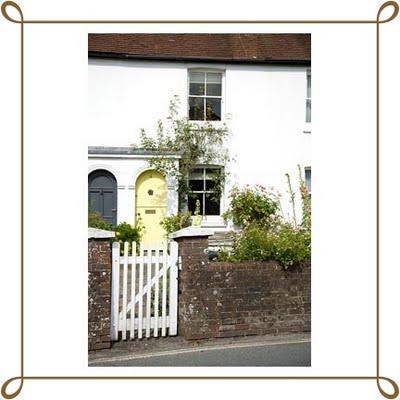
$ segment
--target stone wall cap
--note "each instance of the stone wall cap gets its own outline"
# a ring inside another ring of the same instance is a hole
[[[203,228],[199,227],[194,227],[190,226],[192,227],[187,227],[182,229],[175,232],[170,235],[170,238],[173,239],[188,237],[206,237],[210,236],[214,234],[214,230],[212,229]]]
[[[88,228],[88,239],[95,238],[95,239],[106,238],[111,238],[115,237],[115,232],[111,231],[104,230],[95,228]]]

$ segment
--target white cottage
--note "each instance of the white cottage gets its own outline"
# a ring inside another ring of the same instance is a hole
[[[142,127],[148,132],[156,132],[157,120],[166,118],[170,101],[175,95],[181,99],[179,115],[194,121],[210,121],[217,126],[226,123],[230,129],[229,150],[235,160],[227,165],[198,165],[190,178],[196,198],[201,201],[202,226],[222,230],[226,228],[221,214],[229,207],[229,192],[232,185],[260,184],[282,193],[282,204],[285,215],[291,213],[285,174],[289,173],[294,188],[298,188],[298,165],[300,165],[311,191],[311,36],[307,34],[89,34],[89,146],[88,150],[89,180],[89,206],[113,224],[121,222],[135,223],[139,214],[146,229],[145,240],[162,240],[163,232],[159,223],[163,216],[177,214],[179,207],[175,181],[170,177],[165,177],[150,167],[149,159],[158,155],[131,145],[139,143],[139,134]],[[217,168],[226,168],[230,174],[220,199],[212,199],[207,196],[207,178]],[[189,200],[188,209],[194,212],[195,202]],[[178,160],[179,154],[167,155]]]

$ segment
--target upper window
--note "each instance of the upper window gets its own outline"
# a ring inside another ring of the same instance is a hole
[[[192,192],[189,196],[188,201],[188,210],[194,214],[196,209],[196,204],[198,200],[200,204],[200,214],[204,216],[209,215],[220,215],[220,200],[215,191],[215,182],[213,179],[216,175],[220,173],[220,168],[194,168],[189,177],[189,186]]]
[[[311,123],[311,69],[308,69],[307,72],[307,84],[306,103],[306,123]]]
[[[204,121],[221,121],[222,87],[222,73],[218,72],[194,71],[189,71],[189,96],[188,100],[189,112],[189,120]]]

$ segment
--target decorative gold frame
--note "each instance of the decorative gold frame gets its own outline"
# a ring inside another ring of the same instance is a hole
[[[3,383],[1,390],[2,396],[7,399],[15,398],[21,391],[25,380],[148,380],[152,379],[167,380],[193,379],[200,380],[375,380],[380,393],[387,399],[395,399],[399,394],[399,388],[396,382],[389,378],[380,376],[380,265],[380,146],[380,82],[379,33],[380,25],[394,20],[399,12],[399,5],[394,1],[388,1],[382,4],[378,11],[376,19],[366,20],[29,20],[25,19],[19,5],[12,1],[4,1],[1,6],[1,12],[4,18],[9,21],[20,25],[20,80],[21,84],[20,99],[20,120],[21,124],[20,137],[20,161],[21,165],[20,180],[20,213],[21,217],[20,234],[20,252],[21,256],[20,269],[20,293],[21,297],[20,316],[20,375],[9,379]],[[373,24],[376,28],[376,174],[376,222],[377,226],[376,233],[376,376],[371,376],[245,376],[97,376],[25,376],[24,371],[24,224],[24,24],[148,24],[150,23],[163,24],[249,24]],[[16,380],[20,381],[19,387],[12,393],[7,393],[8,384]],[[390,17],[381,20],[380,16],[386,7],[393,7],[393,11]],[[388,393],[381,387],[381,380],[387,381],[393,388],[393,393]],[[8,7],[14,8],[20,16],[19,20],[12,18],[7,12]]]

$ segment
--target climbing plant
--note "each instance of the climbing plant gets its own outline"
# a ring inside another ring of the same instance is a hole
[[[200,123],[188,120],[188,118],[179,118],[178,111],[180,101],[178,96],[174,96],[169,105],[169,111],[166,123],[158,121],[156,135],[149,135],[143,128],[140,133],[140,147],[146,150],[156,152],[158,156],[148,160],[151,166],[166,176],[175,178],[181,201],[192,194],[188,180],[191,171],[198,165],[226,165],[230,159],[228,150],[225,146],[225,142],[230,133],[225,123],[217,127],[210,122],[205,121]],[[212,196],[219,199],[228,172],[223,168],[220,172],[213,174],[213,191]],[[172,155],[179,155],[178,161]]]

